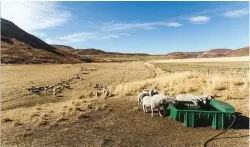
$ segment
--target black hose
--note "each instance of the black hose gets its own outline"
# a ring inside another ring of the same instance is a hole
[[[234,119],[230,125],[226,130],[224,130],[218,134],[207,140],[203,145],[203,147],[206,147],[207,143],[214,139],[216,137],[224,133],[230,129],[233,125],[236,119],[236,115],[231,115],[235,118]]]

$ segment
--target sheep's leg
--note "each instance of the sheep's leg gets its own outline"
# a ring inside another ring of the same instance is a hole
[[[167,114],[167,109],[168,105],[166,105],[163,107],[164,111],[164,116],[168,115]]]
[[[151,115],[153,118],[154,114],[154,110],[155,109],[151,108]]]
[[[160,111],[160,108],[158,106],[157,110],[161,118],[162,117],[163,117]]]
[[[145,114],[145,105],[143,105],[143,111]]]

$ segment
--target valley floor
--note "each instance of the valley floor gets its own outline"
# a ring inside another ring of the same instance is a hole
[[[138,93],[134,92],[130,94],[123,95],[116,92],[108,99],[93,97],[90,92],[95,93],[94,85],[99,83],[110,88],[110,91],[117,91],[116,85],[126,83],[131,83],[160,77],[164,75],[164,71],[147,62],[130,62],[128,63],[106,63],[74,64],[52,65],[34,65],[12,66],[2,66],[2,78],[1,85],[3,90],[2,105],[1,146],[35,146],[43,147],[52,146],[167,146],[190,147],[201,146],[209,138],[220,132],[222,130],[215,130],[210,127],[188,128],[182,124],[170,119],[167,117],[161,118],[157,114],[152,118],[149,113],[145,115],[137,106],[136,97]],[[241,147],[248,146],[248,137],[249,121],[248,114],[245,110],[242,115],[238,117],[233,128],[226,133],[218,137],[218,139],[211,141],[207,146],[224,147],[230,146]],[[72,77],[74,73],[79,73],[84,79],[75,79],[69,83],[71,89],[65,89],[58,96],[54,96],[50,93],[33,94],[27,91],[27,88],[33,85],[52,85],[61,81]],[[246,111],[247,108],[248,98],[243,99],[235,99],[223,100],[228,102],[237,108],[243,106]],[[237,101],[237,105],[233,104]]]

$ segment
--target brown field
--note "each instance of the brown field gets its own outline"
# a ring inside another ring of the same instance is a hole
[[[193,93],[197,94],[208,93],[212,93],[218,95],[217,99],[228,102],[234,106],[237,112],[242,113],[238,118],[233,128],[208,144],[208,146],[215,146],[222,147],[230,146],[241,147],[248,146],[248,137],[249,121],[248,116],[249,78],[249,66],[247,62],[203,63],[161,63],[135,62],[128,62],[124,63],[96,63],[74,64],[42,65],[7,65],[1,66],[2,73],[1,84],[2,89],[1,146],[102,146],[176,146],[180,147],[195,146],[201,146],[204,141],[210,137],[220,132],[220,130],[215,130],[210,127],[188,128],[182,124],[172,120],[167,117],[161,118],[158,116],[151,118],[150,114],[145,114],[137,108],[136,97],[139,91],[143,88],[154,88],[163,93],[174,96],[180,93]],[[83,78],[70,81],[70,89],[64,89],[56,96],[52,95],[52,92],[46,92],[35,94],[26,89],[33,85],[54,85],[59,82],[73,77],[78,72]],[[95,93],[94,85],[98,83],[110,87],[111,97],[105,99],[92,96],[90,92]]]

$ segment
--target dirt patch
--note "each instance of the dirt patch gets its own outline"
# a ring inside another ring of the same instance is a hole
[[[118,146],[164,146],[193,147],[200,147],[205,140],[220,132],[222,130],[215,130],[211,127],[195,128],[187,128],[182,124],[170,119],[168,117],[162,118],[158,116],[151,117],[150,113],[146,114],[141,111],[128,111],[134,108],[137,104],[132,97],[128,98],[115,98],[104,101],[113,111],[101,110],[95,110],[87,113],[85,118],[74,121],[70,120],[55,127],[48,129],[43,126],[32,127],[32,135],[23,135],[26,129],[31,127],[28,125],[18,126],[20,129],[12,128],[5,123],[2,129],[2,146],[48,146]],[[221,147],[233,146],[240,147],[248,146],[248,128],[240,128],[236,129],[232,129],[215,140],[209,143],[208,146]],[[96,101],[96,103],[102,104],[103,101]],[[121,99],[123,102],[121,105]]]

